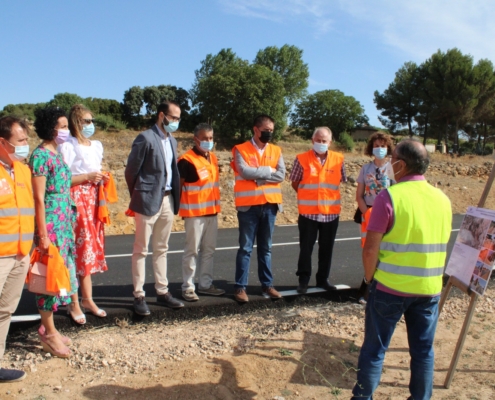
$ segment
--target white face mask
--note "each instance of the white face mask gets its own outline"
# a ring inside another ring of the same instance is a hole
[[[391,165],[393,171],[393,166],[399,162],[400,161],[402,160],[397,160],[397,161],[392,164]],[[398,172],[394,172],[394,174],[395,176],[399,174],[403,169],[399,170]]]

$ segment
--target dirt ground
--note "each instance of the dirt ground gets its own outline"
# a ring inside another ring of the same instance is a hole
[[[67,332],[73,340],[73,356],[68,360],[50,358],[42,352],[35,334],[19,335],[6,351],[4,366],[22,367],[29,373],[25,381],[1,386],[0,399],[93,399],[97,400],[128,399],[226,400],[235,399],[349,399],[356,377],[357,360],[364,333],[364,307],[354,303],[324,304],[278,310],[267,310],[241,315],[207,318],[198,321],[175,323],[164,321],[150,325],[130,325],[126,320],[101,328]],[[452,386],[446,390],[443,385],[467,307],[467,297],[450,297],[441,315],[435,341],[436,358],[433,399],[495,399],[495,361],[493,353],[493,333],[495,329],[495,302],[488,294],[478,304]],[[400,321],[385,360],[381,383],[375,395],[376,399],[404,399],[408,397],[409,361],[405,324]]]

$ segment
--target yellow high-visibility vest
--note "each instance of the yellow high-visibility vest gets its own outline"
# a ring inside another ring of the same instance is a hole
[[[442,191],[432,186],[424,181],[410,181],[398,183],[387,189],[392,201],[394,213],[394,224],[391,230],[383,236],[379,253],[379,262],[374,278],[385,286],[396,291],[409,294],[426,295],[435,295],[440,293],[442,289],[442,278],[445,265],[447,245],[450,236],[452,225],[452,214],[450,200]]]

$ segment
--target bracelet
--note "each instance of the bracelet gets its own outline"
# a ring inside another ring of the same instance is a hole
[[[42,240],[48,238],[48,236],[40,236],[40,240]]]

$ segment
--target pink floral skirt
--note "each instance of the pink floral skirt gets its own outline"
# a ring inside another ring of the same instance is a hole
[[[105,258],[104,251],[104,224],[98,220],[98,185],[91,183],[85,183],[71,187],[71,195],[76,205],[77,211],[76,222],[74,226],[75,242],[75,249],[74,256],[77,275],[85,276],[89,274],[93,274],[106,271],[108,269]]]

